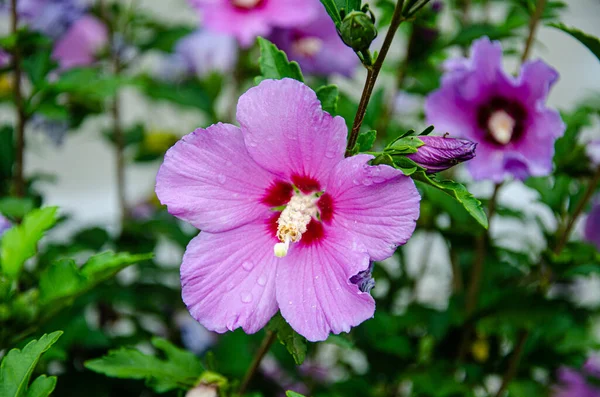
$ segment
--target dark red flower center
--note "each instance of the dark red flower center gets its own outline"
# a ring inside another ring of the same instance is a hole
[[[236,8],[242,10],[250,10],[258,8],[263,6],[266,1],[267,0],[230,0],[231,4]]]
[[[330,224],[333,218],[335,210],[333,198],[327,193],[321,193],[321,187],[318,181],[311,177],[296,175],[291,176],[291,183],[279,180],[274,182],[266,191],[261,201],[264,204],[272,208],[277,212],[266,221],[269,232],[273,237],[275,242],[280,240],[277,237],[280,216],[294,195],[312,196],[315,201],[312,201],[316,207],[314,211],[314,215],[306,225],[306,229],[302,234],[300,241],[298,241],[299,246],[307,246],[320,242],[325,235],[324,224]]]
[[[508,145],[506,144],[519,141],[524,133],[527,116],[527,112],[524,106],[519,102],[499,96],[494,96],[478,109],[477,114],[477,122],[479,127],[486,132],[485,137],[486,140],[500,146]]]

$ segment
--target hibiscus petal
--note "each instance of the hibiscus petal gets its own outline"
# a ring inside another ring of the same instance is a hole
[[[346,159],[339,163],[331,174],[326,193],[332,197],[333,214],[331,227],[345,229],[359,238],[373,260],[382,260],[392,255],[398,245],[405,244],[414,231],[419,214],[419,206],[420,196],[411,178],[407,177],[400,171],[385,165],[371,166],[366,163],[374,157],[368,155],[358,155]]]
[[[346,124],[341,117],[333,117],[323,111],[314,91],[302,83],[291,79],[265,80],[259,86],[252,88],[240,97],[237,109],[237,119],[241,126],[249,153],[258,164],[288,180],[294,175],[311,178],[320,181],[326,181],[328,173],[344,156],[347,132]]]
[[[526,62],[521,69],[521,75],[519,76],[520,84],[526,88],[529,94],[526,100],[528,102],[541,101],[541,105],[545,101],[551,87],[558,79],[559,75],[556,70],[540,60]]]
[[[166,153],[164,162],[157,175],[156,192],[161,202],[167,206],[170,213],[192,224],[200,229],[212,232],[228,230],[250,222],[263,215],[266,207],[260,202],[266,190],[274,181],[275,177],[264,170],[251,159],[245,147],[240,129],[232,125],[218,124],[205,129],[199,129],[184,137]]]
[[[208,329],[221,333],[241,327],[247,333],[254,333],[261,329],[277,311],[277,305],[275,297],[275,278],[277,262],[273,252],[273,245],[277,242],[265,223],[252,223],[226,232],[216,233],[202,232],[190,242],[186,250],[181,268],[182,296],[192,316]]]
[[[350,282],[350,278],[361,271],[366,270],[370,264],[367,253],[356,249],[361,243],[342,230],[329,230],[327,237],[316,244],[293,246],[288,256],[281,258],[278,264],[276,280],[276,296],[282,315],[295,331],[312,341],[321,341],[326,339],[331,331],[336,334],[350,331],[351,327],[355,326],[372,317],[375,309],[374,299],[367,293],[361,292],[358,286]]]

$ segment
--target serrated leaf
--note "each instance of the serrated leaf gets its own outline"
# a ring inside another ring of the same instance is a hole
[[[371,150],[372,147],[376,139],[377,133],[375,130],[370,130],[359,134],[357,139],[356,150],[358,152],[363,152]]]
[[[270,330],[276,332],[280,343],[284,345],[293,358],[297,365],[301,365],[306,356],[307,348],[307,343],[306,339],[294,331],[281,315],[279,312],[270,321],[266,327]]]
[[[336,115],[337,111],[337,105],[339,97],[339,91],[337,85],[326,85],[328,86],[323,86],[317,89],[316,93],[318,98],[321,103],[323,110],[327,112],[332,115]]]
[[[32,382],[26,395],[28,397],[46,397],[50,395],[56,386],[57,380],[55,376],[48,377],[45,375],[41,375]]]
[[[37,251],[37,244],[47,230],[49,229],[56,223],[58,207],[45,207],[47,208],[37,209],[32,211],[26,215],[21,225],[15,226],[6,232],[0,242],[0,253],[2,265],[2,271],[8,276],[12,278],[17,278],[23,267],[25,261],[35,255]]]
[[[152,258],[154,254],[136,254],[122,253],[104,252],[90,257],[86,263],[82,266],[81,273],[91,280],[95,280],[97,281],[106,279],[128,266]]]
[[[304,395],[297,393],[293,391],[286,391],[286,397],[305,397]]]
[[[594,36],[588,34],[578,29],[571,27],[569,27],[562,23],[551,23],[546,26],[553,27],[563,31],[563,32],[567,33],[576,39],[590,50],[596,57],[600,62],[600,39]]]
[[[43,353],[47,351],[58,339],[62,335],[62,331],[57,331],[50,334],[45,334],[38,340],[34,340],[30,342],[21,350],[17,349],[13,349],[4,357],[0,366],[0,396],[5,397],[17,397],[46,396],[52,391],[56,382],[54,377],[54,385],[51,385],[51,378],[45,378],[38,377],[29,387],[29,381],[34,369]]]
[[[71,259],[62,259],[52,264],[41,274],[39,287],[40,291],[40,303],[45,304],[53,300],[71,296],[79,292],[85,285],[87,281],[81,274],[75,262]]]
[[[340,25],[342,21],[342,20],[340,16],[338,7],[335,1],[333,0],[321,0],[321,2],[325,8],[328,14],[331,18],[336,26]]]
[[[480,225],[487,229],[488,227],[488,220],[480,201],[471,194],[464,185],[450,180],[445,180],[441,181],[432,176],[427,175],[425,172],[419,171],[414,174],[414,178],[424,183],[426,183],[434,187],[455,198]]]
[[[262,74],[256,78],[256,83],[266,79],[276,79],[291,78],[299,81],[304,82],[304,79],[298,63],[293,61],[292,62],[288,61],[287,55],[282,51],[277,48],[275,44],[264,38],[258,37],[258,41],[260,49],[259,65]]]
[[[152,343],[156,348],[164,352],[166,359],[161,359],[151,355],[147,355],[135,349],[125,348],[110,351],[108,355],[101,358],[87,361],[84,366],[91,370],[112,377],[131,379],[145,379],[147,385],[159,394],[176,389],[189,389],[193,387],[204,369],[199,359],[193,354],[177,347],[162,338],[153,338]]]

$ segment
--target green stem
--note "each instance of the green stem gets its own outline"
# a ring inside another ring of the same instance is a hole
[[[529,24],[529,34],[527,38],[525,46],[521,59],[522,63],[526,61],[528,57],[534,40],[537,27],[540,20],[543,14],[544,9],[546,4],[546,0],[537,0],[536,7]]]
[[[14,177],[14,194],[18,197],[25,197],[24,159],[25,139],[25,128],[27,120],[21,89],[22,72],[21,65],[21,52],[19,42],[14,47],[12,52],[13,62],[13,92],[16,111],[16,126],[15,130],[16,136]],[[18,23],[17,0],[11,0],[11,33],[17,36],[18,28]]]
[[[390,26],[381,49],[372,67],[369,67],[367,76],[357,111],[351,131],[346,150],[346,156],[351,155],[352,150],[356,144],[362,123],[363,123],[367,108],[369,102],[377,79],[398,28],[404,20],[402,12],[404,0],[399,0],[395,7]]]
[[[274,342],[277,336],[276,332],[272,331],[267,331],[265,336],[260,346],[255,355],[253,360],[242,381],[241,385],[239,389],[239,395],[243,395],[246,391],[254,375],[258,369],[262,360],[269,350],[271,346]]]

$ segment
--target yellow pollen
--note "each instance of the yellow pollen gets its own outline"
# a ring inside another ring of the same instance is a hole
[[[501,144],[506,145],[511,141],[516,123],[514,119],[506,112],[503,110],[496,110],[490,117],[488,121],[488,128],[495,140]]]
[[[283,257],[287,255],[291,243],[295,243],[301,240],[302,234],[306,232],[308,224],[317,213],[317,208],[316,204],[317,198],[313,195],[306,195],[299,193],[291,197],[288,204],[281,214],[277,222],[278,225],[276,237],[281,241],[274,246],[274,254],[278,257]]]

